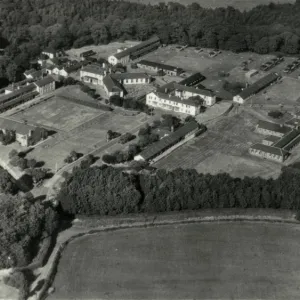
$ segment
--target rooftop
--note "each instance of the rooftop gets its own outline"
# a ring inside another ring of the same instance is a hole
[[[160,40],[158,36],[155,36],[135,46],[128,48],[125,50],[114,54],[113,56],[118,59],[122,58],[123,57],[127,56],[141,49],[141,48],[156,42],[159,42]]]
[[[201,106],[196,102],[196,101],[188,99],[182,99],[179,97],[163,93],[158,92],[154,92],[160,99],[169,100],[178,103],[186,104],[190,106],[197,107]]]
[[[146,78],[146,79],[150,77],[145,73],[114,73],[116,74],[111,74],[112,77],[118,80],[131,79],[137,79]]]
[[[264,138],[264,140],[269,141],[273,143],[274,143],[280,140],[282,138],[275,136],[268,136]]]
[[[35,82],[34,84],[39,87],[42,87],[51,83],[55,82],[55,80],[50,76],[46,76],[48,77],[45,77],[42,79]]]
[[[277,142],[273,145],[274,147],[283,148],[287,145],[293,140],[300,135],[300,131],[295,129],[294,129],[288,133],[284,136]]]
[[[209,90],[204,89],[196,88],[175,83],[175,89],[183,91],[185,91],[198,94],[201,95],[209,96],[211,97],[215,96],[215,93]]]
[[[90,64],[92,65],[87,65],[82,68],[82,71],[94,74],[100,75],[104,75],[104,69],[101,67],[95,64]]]
[[[25,94],[31,92],[36,88],[34,84],[33,83],[28,85],[27,85],[15,90],[12,92],[8,94],[1,96],[0,97],[0,103],[3,103],[9,100],[17,97],[23,94]]]
[[[24,124],[24,123],[9,119],[3,118],[0,117],[0,129],[14,130],[17,133],[25,135],[28,134],[30,130],[35,130],[33,129],[37,128],[31,125]]]
[[[258,150],[263,152],[280,156],[284,157],[283,156],[285,155],[289,153],[289,152],[284,150],[277,147],[265,145],[263,144],[258,144],[260,143],[252,145],[250,149]]]
[[[260,120],[257,125],[258,128],[260,128],[271,131],[276,132],[283,134],[285,134],[291,131],[291,128],[288,127],[281,124],[274,123],[266,121]]]
[[[239,95],[242,99],[246,99],[262,90],[262,89],[266,87],[276,80],[279,76],[279,75],[275,73],[271,73],[260,79],[251,85],[247,88],[244,89]]]
[[[103,79],[103,83],[106,87],[109,92],[115,92],[122,91],[123,89],[119,82],[115,79],[110,76],[111,75],[106,75]]]
[[[154,143],[141,152],[142,153],[138,154],[144,158],[144,160],[148,160],[155,156],[161,152],[177,142],[187,134],[190,132],[199,128],[199,124],[196,122],[192,121],[184,125],[169,135]]]
[[[184,70],[178,67],[173,66],[160,63],[154,62],[147,60],[142,60],[137,63],[140,64],[147,66],[155,67],[159,69],[161,69],[173,71],[182,71]]]
[[[195,73],[179,82],[177,83],[181,85],[191,86],[195,84],[195,80],[198,83],[204,80],[205,78],[206,77],[199,72],[198,72],[196,73]]]
[[[47,53],[56,54],[56,51],[55,50],[51,48],[46,48],[48,49],[45,49],[41,52],[43,53]]]

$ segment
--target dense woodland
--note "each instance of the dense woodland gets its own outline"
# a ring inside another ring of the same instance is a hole
[[[144,40],[157,33],[165,44],[177,43],[224,49],[235,51],[255,51],[259,53],[265,53],[279,51],[289,54],[299,54],[300,22],[300,1],[297,0],[295,4],[271,4],[264,6],[258,6],[247,12],[242,12],[232,7],[212,9],[203,8],[195,3],[186,7],[177,3],[161,4],[154,6],[118,1],[92,0],[79,1],[67,0],[2,0],[0,6],[0,48],[5,48],[5,56],[1,57],[0,74],[4,85],[4,80],[14,81],[19,79],[22,70],[29,67],[29,61],[38,55],[42,49],[49,46],[55,49],[66,49],[72,47],[79,47],[90,44],[104,44],[114,40],[135,39]]]
[[[111,215],[141,212],[159,212],[202,209],[207,208],[278,208],[298,210],[300,206],[300,169],[293,167],[284,167],[279,178],[275,180],[271,179],[267,180],[260,178],[233,178],[227,174],[210,175],[206,174],[199,174],[194,170],[187,170],[177,169],[171,172],[163,170],[158,170],[154,173],[141,172],[136,174],[130,174],[111,167],[104,166],[88,168],[75,168],[73,173],[67,177],[61,188],[58,198],[64,211],[71,214],[102,215]]]
[[[17,196],[14,197],[2,194],[0,200],[0,268],[7,268],[15,266],[24,266],[31,262],[34,256],[37,254],[39,243],[45,238],[52,235],[58,227],[58,214],[53,208],[38,202],[31,202],[27,199],[23,199]]]

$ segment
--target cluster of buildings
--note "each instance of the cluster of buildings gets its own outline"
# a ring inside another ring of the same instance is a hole
[[[270,122],[264,121],[259,121],[256,127],[257,132],[266,136],[261,143],[253,144],[249,149],[249,153],[252,155],[264,158],[270,160],[278,162],[283,162],[289,157],[291,149],[300,143],[300,131],[297,120],[294,119],[284,124],[278,124]]]
[[[146,104],[152,107],[156,107],[177,112],[188,114],[194,116],[200,113],[201,105],[208,107],[214,105],[216,102],[216,95],[213,91],[206,89],[202,86],[197,85],[204,77],[200,73],[196,73],[178,83],[174,82],[169,83],[163,86],[158,88],[154,91],[146,95]]]

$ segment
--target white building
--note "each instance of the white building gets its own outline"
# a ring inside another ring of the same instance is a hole
[[[52,59],[56,57],[56,51],[51,49],[44,49],[46,50],[42,51],[42,54],[46,55],[51,59]]]
[[[48,76],[38,81],[34,82],[34,84],[36,87],[37,92],[38,92],[42,95],[51,92],[55,90],[55,80],[50,76]]]
[[[125,65],[131,60],[137,59],[138,58],[150,52],[159,47],[160,43],[160,38],[156,36],[152,38],[137,45],[116,53],[110,56],[109,55],[108,61],[110,64],[115,65],[119,63]]]
[[[103,79],[106,74],[106,70],[105,70],[101,67],[99,65],[93,64],[92,65],[88,65],[84,67],[80,70],[80,76],[81,80],[85,82],[90,83],[97,85],[103,85]]]
[[[146,104],[153,107],[156,107],[167,110],[171,110],[177,112],[188,114],[194,116],[195,116],[200,113],[200,108],[201,106],[193,101],[186,99],[182,99],[178,97],[162,93],[155,91],[157,92],[152,92],[146,95]]]
[[[137,84],[146,84],[150,83],[151,77],[144,73],[121,73],[119,74],[114,74],[110,75],[115,79],[117,80],[122,84],[126,85]]]
[[[124,92],[123,88],[119,82],[110,75],[106,75],[103,79],[103,86],[105,91],[109,98],[110,97],[114,95],[117,95],[121,97],[124,97]]]
[[[249,71],[245,74],[245,76],[248,80],[249,79],[258,74],[258,70],[254,69],[253,69]]]
[[[180,97],[178,98],[188,99],[191,97],[200,96],[204,101],[205,106],[211,106],[215,104],[216,102],[216,95],[212,91],[208,90],[185,86],[177,84],[175,84],[175,96]]]

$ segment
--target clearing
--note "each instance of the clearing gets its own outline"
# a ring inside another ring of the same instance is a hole
[[[248,152],[249,147],[252,143],[261,142],[263,136],[253,131],[257,123],[258,119],[251,114],[245,111],[238,113],[233,112],[228,116],[220,117],[217,121],[208,126],[208,131],[202,135],[190,141],[157,162],[152,166],[165,169],[186,168],[194,168],[200,173],[205,173],[216,174],[226,172],[234,177],[255,176],[260,176],[265,178],[276,177],[280,174],[281,165],[273,162],[253,157]]]
[[[63,252],[58,267],[54,283],[55,291],[48,299],[196,299],[299,299],[300,262],[298,256],[298,250],[300,246],[299,235],[299,225],[291,224],[261,223],[248,223],[238,222],[199,223],[184,225],[170,225],[157,227],[128,229],[105,232],[80,238],[69,244]]]

